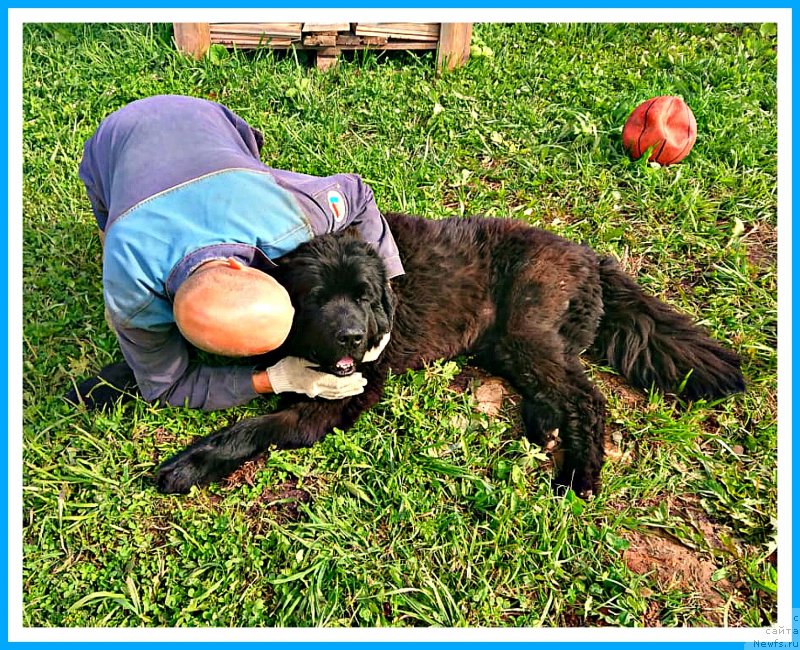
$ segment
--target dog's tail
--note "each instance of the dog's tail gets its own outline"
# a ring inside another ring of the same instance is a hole
[[[596,358],[607,363],[622,374],[632,385],[645,389],[653,387],[665,392],[677,393],[690,400],[701,398],[712,399],[743,391],[745,387],[738,356],[713,340],[687,317],[656,298],[646,295],[634,280],[622,271],[614,259],[605,257],[600,260],[600,274],[604,312],[597,335],[590,352]]]

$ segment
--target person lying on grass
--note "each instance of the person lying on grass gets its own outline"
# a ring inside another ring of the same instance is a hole
[[[382,256],[391,278],[404,273],[396,244],[368,186],[355,174],[340,174],[323,178],[268,168],[258,158],[264,137],[228,108],[200,98],[166,95],[137,100],[106,117],[86,144],[80,170],[103,241],[103,293],[108,319],[117,336],[123,356],[132,369],[139,389],[145,400],[208,410],[225,408],[248,402],[259,394],[290,392],[335,399],[362,393],[366,381],[360,373],[339,377],[315,371],[306,361],[290,356],[263,371],[250,365],[213,366],[190,363],[190,345],[207,352],[230,357],[251,357],[277,349],[289,334],[294,313],[288,294],[268,273],[276,259],[316,236],[354,225]],[[367,356],[377,358],[387,339]]]

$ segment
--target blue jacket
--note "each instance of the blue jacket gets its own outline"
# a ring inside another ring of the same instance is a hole
[[[104,231],[103,289],[107,312],[116,331],[124,357],[132,367],[144,398],[211,410],[241,404],[255,397],[251,379],[252,367],[190,365],[187,345],[175,326],[171,302],[180,284],[201,264],[210,260],[236,257],[245,264],[268,270],[278,258],[312,237],[354,225],[365,240],[373,243],[384,259],[391,277],[404,273],[394,241],[369,188],[356,174],[342,174],[323,178],[268,168],[259,161],[259,134],[229,109],[211,101],[181,96],[157,96],[133,102],[107,117],[86,144],[80,170],[99,227]]]

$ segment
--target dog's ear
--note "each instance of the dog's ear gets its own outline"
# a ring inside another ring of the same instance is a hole
[[[392,288],[390,281],[387,279],[383,286],[382,304],[383,308],[386,313],[389,327],[389,330],[392,326],[394,321],[394,316],[397,304],[397,298]]]
[[[372,307],[372,313],[374,320],[374,333],[373,340],[369,341],[370,347],[376,345],[383,335],[391,331],[393,325],[397,299],[388,280],[383,283],[380,300],[380,304],[374,304]]]

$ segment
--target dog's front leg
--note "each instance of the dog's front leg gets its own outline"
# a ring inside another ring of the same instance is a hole
[[[186,493],[194,485],[203,485],[220,480],[234,471],[243,464],[268,450],[271,446],[287,449],[311,446],[336,427],[343,429],[349,428],[363,411],[376,403],[382,394],[383,374],[374,373],[366,391],[355,397],[335,401],[317,400],[303,400],[283,410],[263,416],[245,419],[197,441],[161,465],[157,471],[156,482],[159,491],[166,493]]]
[[[194,485],[203,485],[220,480],[234,471],[244,463],[264,452],[274,443],[279,446],[298,447],[313,444],[314,436],[301,434],[297,426],[298,413],[296,408],[243,420],[200,439],[162,464],[157,471],[156,482],[159,491],[166,493],[186,493]]]

